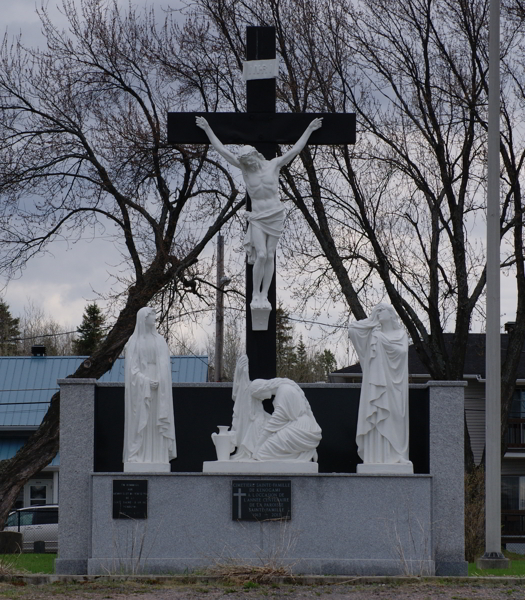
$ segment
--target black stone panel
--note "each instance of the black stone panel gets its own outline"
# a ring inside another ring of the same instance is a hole
[[[189,387],[185,388],[174,388],[174,412],[178,458],[171,462],[171,471],[176,472],[202,472],[202,462],[216,460],[215,450],[210,434],[217,431],[217,425],[231,425],[233,406],[230,387]],[[355,440],[360,390],[355,388],[306,388],[305,393],[323,433],[323,438],[318,448],[319,461],[319,473],[355,473],[359,461]],[[95,402],[95,472],[123,472],[122,454],[124,431],[124,388],[108,387],[97,387]],[[429,406],[427,389],[410,390],[409,407],[410,459],[413,463],[415,473],[429,473]],[[267,401],[265,407],[269,412],[272,404]]]
[[[113,480],[113,519],[147,519],[148,497],[148,481],[135,479],[131,480],[122,480]]]
[[[253,479],[249,480],[232,480],[232,520],[264,521],[269,520],[289,520],[292,516],[292,481],[280,479],[264,480]]]

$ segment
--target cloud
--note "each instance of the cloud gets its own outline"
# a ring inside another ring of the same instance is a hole
[[[110,292],[112,281],[108,273],[115,271],[113,266],[121,262],[120,256],[113,244],[103,239],[92,242],[81,241],[72,246],[60,241],[51,245],[49,253],[34,257],[28,264],[21,277],[9,283],[4,299],[10,307],[12,314],[18,316],[22,314],[29,298],[56,320],[63,325],[70,324],[76,326],[80,323],[86,303],[97,298],[95,292],[101,293]]]

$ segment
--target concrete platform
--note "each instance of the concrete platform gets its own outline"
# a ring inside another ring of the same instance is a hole
[[[318,473],[318,463],[314,462],[282,461],[257,461],[253,460],[239,461],[230,460],[228,461],[207,461],[203,463],[203,473],[244,474],[309,474]]]
[[[413,474],[413,467],[412,463],[407,464],[391,463],[386,464],[374,463],[357,464],[357,474],[370,474],[374,475],[383,474],[399,474],[406,475]]]
[[[171,469],[170,463],[148,463],[128,462],[124,462],[124,472],[129,473],[169,473]]]

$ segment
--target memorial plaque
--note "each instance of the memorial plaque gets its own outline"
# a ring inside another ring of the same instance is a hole
[[[113,519],[147,519],[148,486],[148,480],[113,480]]]
[[[291,480],[233,480],[232,485],[232,520],[262,521],[271,520],[286,520],[291,519]]]

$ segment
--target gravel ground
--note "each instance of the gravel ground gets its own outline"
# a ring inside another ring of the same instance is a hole
[[[460,582],[452,580],[419,581],[396,583],[362,583],[355,581],[351,584],[344,582],[335,584],[315,585],[233,583],[184,584],[169,582],[159,583],[153,580],[144,582],[130,581],[91,581],[80,583],[56,583],[41,585],[28,584],[22,581],[10,583],[0,582],[0,598],[19,600],[47,600],[56,599],[79,600],[83,599],[102,600],[110,599],[119,600],[190,600],[202,598],[206,600],[226,599],[231,600],[237,599],[264,600],[285,598],[289,600],[305,600],[316,599],[333,600],[390,599],[413,600],[488,600],[506,598],[523,600],[525,596],[525,580],[510,579],[506,582],[475,579],[468,582]]]

